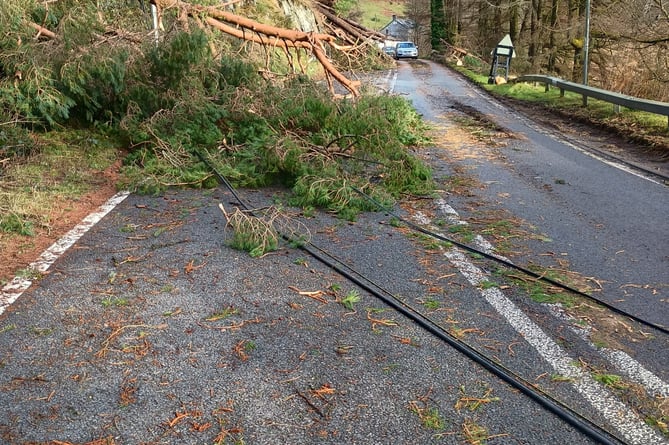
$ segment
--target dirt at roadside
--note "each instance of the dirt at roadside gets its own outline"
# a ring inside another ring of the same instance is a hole
[[[531,119],[551,128],[556,128],[561,134],[575,139],[587,137],[589,141],[593,141],[596,148],[606,154],[659,175],[669,177],[669,128],[664,134],[651,132],[638,126],[632,128],[629,123],[620,119],[599,120],[593,117],[585,110],[571,110],[567,113],[563,111],[549,108],[542,105],[529,103],[507,98],[498,98],[500,101],[520,112]]]
[[[39,255],[117,192],[116,185],[118,179],[121,162],[120,160],[99,174],[95,185],[89,192],[76,199],[61,199],[52,203],[52,207],[48,211],[48,216],[44,220],[49,221],[48,225],[35,226],[34,236],[10,234],[0,231],[0,283],[5,283],[12,280],[21,271],[27,268],[30,264],[38,259]]]

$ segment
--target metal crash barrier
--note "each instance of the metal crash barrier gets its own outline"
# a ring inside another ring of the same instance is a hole
[[[552,86],[560,89],[560,97],[564,96],[564,91],[568,91],[580,94],[585,98],[590,97],[614,104],[615,112],[619,112],[619,107],[622,106],[628,108],[647,112],[655,114],[667,116],[667,124],[669,128],[669,103],[638,98],[623,94],[612,92],[602,89],[568,81],[563,80],[555,77],[540,75],[525,75],[516,79],[515,82],[528,82],[542,83],[546,85],[546,92]]]

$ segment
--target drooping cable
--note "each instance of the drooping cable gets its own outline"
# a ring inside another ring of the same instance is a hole
[[[386,207],[375,199],[353,186],[350,186],[354,191],[375,205],[380,210],[389,214],[405,224],[410,228],[432,237],[441,241],[448,242],[468,252],[477,254],[501,264],[505,266],[519,271],[539,281],[541,281],[588,299],[620,315],[628,318],[648,327],[652,328],[665,334],[669,334],[669,328],[641,318],[627,312],[589,294],[553,279],[516,264],[504,258],[499,257],[440,234],[436,233],[407,220]]]
[[[297,245],[302,250],[326,266],[357,285],[414,322],[428,332],[446,343],[508,384],[521,392],[544,408],[575,428],[589,438],[601,444],[608,445],[618,445],[624,442],[572,409],[547,394],[500,364],[492,360],[471,346],[448,333],[445,329],[428,317],[396,298],[388,291],[331,254],[311,243]],[[197,156],[212,170],[221,183],[225,185],[243,208],[249,211],[249,206],[241,199],[234,188],[227,179],[216,170],[198,151]]]

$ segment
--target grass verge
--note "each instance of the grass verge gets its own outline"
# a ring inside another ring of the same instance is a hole
[[[524,107],[539,107],[571,121],[579,121],[601,127],[626,139],[635,141],[653,148],[662,159],[669,157],[669,128],[666,116],[621,107],[617,112],[613,104],[589,97],[587,107],[583,106],[582,96],[576,93],[566,91],[562,95],[558,88],[552,88],[547,91],[543,84],[512,82],[500,85],[488,84],[488,75],[482,72],[488,68],[477,63],[469,67],[463,67],[451,66],[470,80],[494,95],[504,99],[512,101],[512,105]]]

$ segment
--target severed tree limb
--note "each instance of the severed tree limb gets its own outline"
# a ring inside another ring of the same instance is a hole
[[[58,36],[53,32],[44,27],[37,24],[33,22],[28,22],[28,25],[38,31],[38,33],[35,37],[35,39],[37,39],[41,36],[43,36],[53,40],[56,40]]]
[[[323,14],[328,20],[346,32],[350,35],[355,37],[359,40],[368,40],[370,37],[377,40],[383,40],[386,38],[383,34],[373,31],[365,29],[356,23],[339,17],[328,8],[320,3],[316,1],[315,6],[319,13]]]
[[[312,49],[313,53],[329,75],[333,77],[343,85],[352,93],[354,97],[358,97],[359,95],[358,87],[360,86],[360,81],[351,81],[335,68],[325,54],[321,47],[315,45]],[[330,90],[333,91],[332,85],[330,82]]]
[[[192,17],[205,15],[204,22],[221,31],[234,37],[263,45],[281,48],[287,51],[291,48],[301,48],[310,50],[323,67],[329,80],[329,75],[340,83],[356,98],[360,95],[358,88],[361,83],[349,79],[340,72],[332,63],[326,55],[324,48],[326,43],[338,50],[348,50],[350,46],[341,46],[336,43],[334,36],[328,34],[298,31],[265,24],[213,7],[206,7],[190,4],[181,0],[150,0],[158,9],[177,8],[181,10],[180,17],[184,12]],[[328,81],[330,91],[334,94],[333,85]]]
[[[348,32],[350,29],[356,31],[351,31],[354,35],[361,39],[373,38],[374,40],[384,41],[387,36],[380,32],[366,27],[356,22],[349,19],[337,16],[333,8],[330,7],[322,2],[317,1],[315,4],[316,9],[328,19]]]

